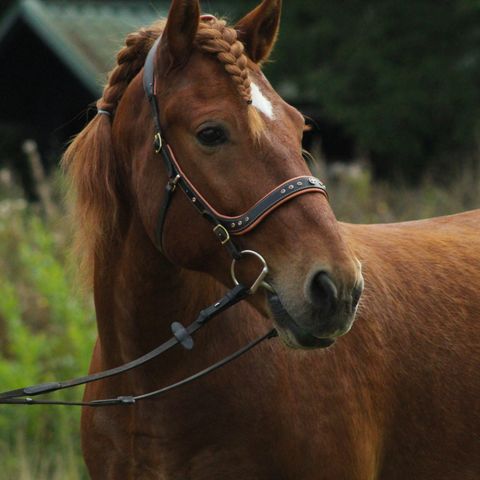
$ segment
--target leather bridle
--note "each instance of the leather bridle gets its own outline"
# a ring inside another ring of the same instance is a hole
[[[243,235],[251,231],[276,209],[286,202],[302,194],[314,192],[326,195],[326,187],[320,180],[312,176],[301,176],[292,178],[284,182],[269,192],[247,211],[238,216],[229,216],[221,214],[213,207],[190,181],[176,159],[171,148],[162,134],[159,110],[160,112],[156,89],[155,60],[158,56],[158,48],[160,44],[161,36],[155,41],[146,58],[144,69],[143,82],[144,89],[151,108],[151,112],[155,127],[154,144],[155,152],[162,157],[168,176],[163,203],[159,213],[156,231],[156,240],[158,248],[163,251],[163,234],[166,215],[174,193],[180,187],[197,211],[213,225],[213,232],[220,241],[227,249],[233,258],[238,260],[242,256],[242,252],[237,246],[233,238]]]
[[[251,231],[272,212],[286,202],[300,195],[312,192],[326,194],[326,188],[322,182],[313,176],[302,176],[289,179],[268,193],[246,212],[237,216],[229,216],[219,213],[192,184],[176,159],[171,148],[165,140],[161,130],[158,99],[156,95],[155,62],[160,41],[160,36],[154,43],[147,56],[144,67],[143,85],[152,111],[153,122],[155,126],[154,145],[155,153],[162,157],[168,176],[164,199],[159,213],[155,236],[157,247],[163,252],[163,233],[166,215],[175,191],[180,188],[200,214],[213,225],[213,232],[232,257],[231,273],[235,286],[230,290],[216,303],[201,311],[196,320],[186,327],[178,322],[171,323],[172,337],[150,352],[130,362],[108,370],[62,382],[50,382],[0,393],[0,404],[45,405],[69,405],[93,407],[119,405],[131,405],[138,401],[159,396],[200,378],[223,366],[244,354],[265,340],[277,336],[277,331],[273,329],[225,358],[192,376],[175,383],[149,393],[138,395],[122,395],[114,398],[80,402],[34,399],[35,396],[86,384],[118,375],[145,364],[179,344],[188,350],[193,348],[193,334],[214,317],[251,295],[261,286],[273,290],[264,280],[268,272],[268,266],[262,255],[252,250],[240,250],[233,239]],[[249,288],[238,281],[235,274],[235,264],[246,255],[254,256],[262,262],[262,271]],[[107,114],[111,117],[111,112],[99,111],[99,114]]]

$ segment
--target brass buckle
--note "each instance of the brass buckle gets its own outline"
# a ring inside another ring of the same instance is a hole
[[[162,148],[162,140],[160,132],[157,132],[154,137],[154,145],[155,153],[159,154]]]
[[[258,289],[261,286],[265,288],[271,292],[273,292],[273,288],[268,283],[264,281],[265,278],[269,272],[268,266],[266,260],[259,253],[252,250],[244,250],[240,252],[240,257],[247,255],[252,255],[259,259],[262,263],[263,267],[259,275],[250,288],[249,291],[250,294],[254,294]],[[235,285],[239,285],[239,282],[236,277],[235,271],[235,267],[237,260],[233,259],[231,266],[231,276],[233,281]]]
[[[224,245],[230,241],[230,235],[228,231],[223,225],[219,224],[220,225],[216,225],[213,229],[213,231],[217,237],[218,238],[220,239],[222,245]]]

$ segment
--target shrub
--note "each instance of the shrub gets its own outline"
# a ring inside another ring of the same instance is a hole
[[[27,385],[71,378],[86,373],[95,337],[95,324],[92,306],[75,288],[75,275],[67,251],[68,237],[59,220],[45,221],[30,211],[23,201],[2,201],[0,205],[0,389],[5,390]],[[79,410],[75,408],[26,406],[0,406],[0,455],[5,476],[9,478],[50,478],[61,477],[60,472],[69,471],[67,478],[80,478],[74,465],[78,465],[79,447]],[[81,397],[82,390],[59,392],[60,397],[73,400]],[[22,450],[29,452],[27,457],[21,455]]]

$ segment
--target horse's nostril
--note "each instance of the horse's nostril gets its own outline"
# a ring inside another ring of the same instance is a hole
[[[311,299],[312,303],[326,314],[331,312],[336,306],[338,298],[338,293],[337,288],[327,272],[322,271],[316,274],[312,279],[310,287]]]

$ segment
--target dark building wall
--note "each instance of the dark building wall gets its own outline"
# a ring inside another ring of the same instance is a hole
[[[8,163],[17,175],[30,199],[35,199],[31,185],[30,170],[21,149],[22,141],[30,138],[36,141],[47,170],[57,164],[68,140],[83,127],[87,120],[87,106],[94,100],[93,96],[64,65],[60,60],[24,21],[18,20],[0,44],[0,165]]]
[[[18,21],[0,45],[0,63],[2,70],[0,77],[0,123],[5,126],[18,128],[23,136],[34,138],[39,144],[43,152],[49,156],[58,152],[72,135],[80,130],[86,119],[86,106],[94,100],[93,96],[78,80],[34,32],[22,21]]]

